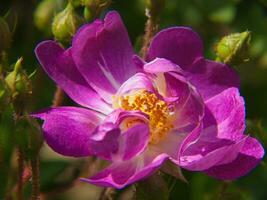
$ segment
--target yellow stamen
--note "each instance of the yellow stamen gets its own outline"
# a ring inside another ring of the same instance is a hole
[[[141,91],[136,92],[132,95],[128,95],[120,97],[119,100],[118,104],[122,109],[127,110],[137,110],[141,111],[149,116],[150,139],[150,143],[153,144],[157,144],[173,127],[171,121],[171,115],[167,103],[161,100],[153,93],[151,93],[145,90],[141,90]],[[127,126],[131,127],[136,121],[129,121]]]

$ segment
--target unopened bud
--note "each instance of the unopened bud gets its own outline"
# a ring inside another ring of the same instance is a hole
[[[12,39],[12,33],[11,33],[8,25],[4,19],[0,17],[0,54],[3,51],[7,50],[10,47]]]
[[[81,6],[83,2],[81,1],[83,0],[69,0],[69,2],[73,5],[71,6],[77,7]]]
[[[29,116],[25,116],[18,119],[16,125],[16,143],[19,145],[23,152],[26,157],[26,158],[30,158],[36,156],[38,153],[41,147],[43,139],[41,132],[41,130],[37,122],[33,119],[28,117]]]
[[[68,4],[66,8],[61,12],[56,15],[53,22],[52,27],[52,31],[56,39],[57,40],[64,43],[68,43],[71,39],[80,25],[81,25],[83,21],[81,17],[76,13],[74,7],[70,4]]]
[[[7,85],[10,91],[11,95],[11,99],[15,109],[16,113],[22,113],[25,108],[28,101],[29,96],[32,94],[32,89],[31,82],[28,76],[24,70],[22,68],[22,58],[19,58],[14,67],[14,70],[7,75],[5,79]]]
[[[248,61],[248,51],[250,46],[251,34],[248,30],[244,32],[231,34],[224,37],[220,40],[216,47],[216,53],[217,57],[216,60],[230,65],[238,65]]]
[[[51,27],[53,18],[55,14],[56,13],[60,3],[56,0],[42,0],[38,5],[34,13],[34,22],[36,26],[38,29],[47,33],[51,32]]]
[[[8,104],[9,98],[9,92],[7,88],[6,82],[0,77],[0,116],[1,114],[4,110],[7,104]]]

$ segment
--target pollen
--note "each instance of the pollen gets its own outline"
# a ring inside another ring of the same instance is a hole
[[[168,106],[168,104],[162,100],[161,100],[153,93],[144,90],[136,92],[132,95],[128,95],[120,97],[119,101],[119,105],[122,109],[132,111],[130,110],[141,111],[149,116],[150,139],[150,144],[156,144],[165,137],[168,132],[173,128],[171,121],[171,115]],[[129,127],[136,122],[129,121]]]

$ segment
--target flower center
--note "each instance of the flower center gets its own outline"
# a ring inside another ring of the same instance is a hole
[[[149,143],[153,144],[157,144],[173,127],[171,121],[171,112],[168,107],[167,103],[161,100],[153,93],[151,93],[145,90],[142,90],[137,92],[132,95],[128,95],[120,97],[119,101],[119,105],[122,109],[127,110],[132,110],[141,111],[149,116],[150,139]],[[133,126],[131,125],[136,122],[134,121],[129,121],[129,126]]]

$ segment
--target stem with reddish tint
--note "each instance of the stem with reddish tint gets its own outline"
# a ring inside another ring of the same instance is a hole
[[[55,92],[53,102],[53,106],[57,107],[58,106],[62,105],[64,98],[64,92],[58,85],[57,88]]]
[[[17,153],[18,171],[18,175],[17,192],[17,199],[19,200],[23,200],[23,178],[24,164],[24,160],[22,150],[19,148],[18,147]]]
[[[37,200],[41,199],[39,197],[40,190],[39,179],[39,160],[38,155],[35,157],[31,158],[31,159],[30,163],[31,161],[32,177],[32,195],[31,200]]]

